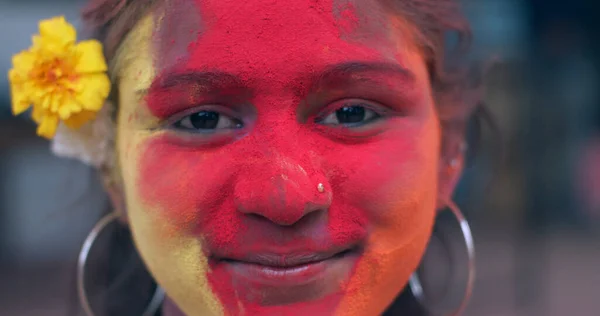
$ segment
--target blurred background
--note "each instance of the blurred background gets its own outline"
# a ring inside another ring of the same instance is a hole
[[[482,147],[461,181],[455,198],[472,225],[476,242],[478,272],[475,290],[467,315],[502,316],[522,315],[545,316],[600,316],[600,35],[600,16],[596,0],[463,0],[475,34],[473,61],[496,60],[486,79],[485,99],[500,128],[504,149],[494,133],[484,127]],[[87,233],[109,206],[93,171],[77,162],[55,158],[49,152],[48,143],[35,136],[34,127],[26,118],[11,117],[7,76],[0,76],[0,245],[0,315],[69,315],[77,309],[74,283],[76,254]],[[77,21],[82,1],[54,0],[0,0],[0,73],[6,73],[10,67],[10,55],[28,47],[40,19],[63,14],[71,21]]]

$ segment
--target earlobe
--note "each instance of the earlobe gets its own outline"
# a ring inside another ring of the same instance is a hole
[[[462,173],[463,168],[464,164],[464,156],[461,152],[461,154],[449,160],[445,159],[440,159],[439,173],[438,194],[437,209],[443,209],[452,198],[453,193],[459,180]]]

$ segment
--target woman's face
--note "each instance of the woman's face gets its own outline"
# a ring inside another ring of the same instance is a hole
[[[373,315],[381,313],[402,289],[419,262],[427,242],[434,217],[438,184],[439,128],[426,68],[406,21],[392,15],[376,1],[267,1],[179,0],[159,8],[135,27],[124,45],[120,59],[118,153],[129,220],[138,249],[153,276],[186,315],[250,314],[263,315]]]

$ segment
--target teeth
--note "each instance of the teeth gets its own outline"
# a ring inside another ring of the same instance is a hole
[[[262,268],[265,273],[272,276],[276,277],[280,277],[291,274],[300,273],[308,269],[310,267],[306,266],[300,266],[302,267],[284,268],[276,268],[266,267]]]
[[[357,249],[351,248],[340,252],[327,257],[319,256],[313,256],[302,258],[294,258],[294,260],[285,260],[288,258],[277,258],[277,260],[272,260],[272,258],[267,258],[263,261],[261,257],[257,258],[253,258],[249,260],[245,260],[226,258],[219,259],[219,261],[231,263],[235,264],[239,263],[244,264],[248,264],[260,266],[266,269],[270,269],[274,271],[281,271],[279,270],[291,271],[295,269],[305,269],[307,265],[316,264],[328,260],[341,258],[351,253]]]

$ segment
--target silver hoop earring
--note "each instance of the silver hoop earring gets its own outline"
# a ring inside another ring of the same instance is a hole
[[[87,316],[95,316],[88,299],[85,289],[85,273],[88,256],[93,245],[99,235],[110,223],[114,222],[118,219],[118,215],[113,212],[103,217],[93,228],[86,238],[79,254],[77,266],[77,290],[80,303]],[[158,286],[157,286],[154,294],[149,304],[143,312],[142,316],[150,316],[154,315],[160,307],[164,298],[164,291]]]
[[[447,206],[452,212],[460,227],[467,254],[467,266],[468,270],[467,275],[467,281],[464,295],[462,300],[459,305],[449,316],[458,316],[462,314],[468,303],[472,293],[475,279],[475,252],[474,243],[471,230],[468,222],[456,204],[450,201]],[[409,279],[409,286],[415,298],[423,305],[425,301],[423,287],[417,272],[414,272]]]

